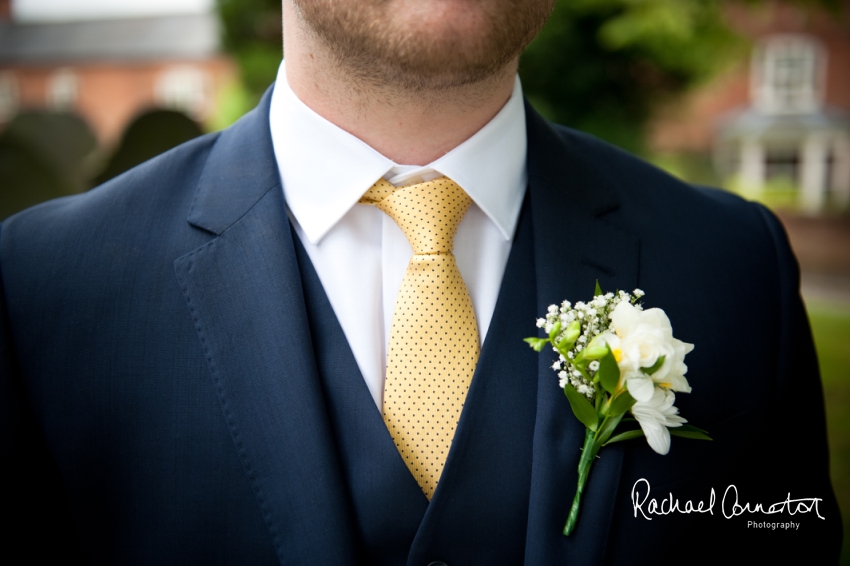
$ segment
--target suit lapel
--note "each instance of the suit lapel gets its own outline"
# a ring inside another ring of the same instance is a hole
[[[355,562],[355,539],[349,520],[351,515],[318,378],[293,243],[272,147],[268,124],[269,90],[258,108],[220,135],[205,166],[188,219],[190,223],[215,235],[210,242],[175,261],[175,270],[210,369],[212,380],[233,440],[253,489],[282,564],[347,564]]]
[[[527,105],[529,189],[534,227],[535,269],[537,281],[537,316],[543,316],[549,304],[590,300],[597,279],[604,291],[632,290],[638,283],[639,240],[604,220],[604,216],[617,208],[617,198],[587,154],[583,156],[581,147],[572,137],[563,137]],[[555,357],[545,352],[539,356],[537,413],[534,433],[532,474],[526,557],[526,564],[553,564],[573,560],[582,563],[602,563],[618,486],[623,455],[621,444],[606,447],[595,462],[584,494],[577,528],[569,538],[561,534],[576,488],[578,462],[585,429],[571,412],[551,365]]]

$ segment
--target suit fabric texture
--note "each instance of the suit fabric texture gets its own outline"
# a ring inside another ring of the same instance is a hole
[[[497,305],[439,488],[429,504],[392,444],[306,252],[289,224],[269,132],[269,93],[257,108],[227,130],[191,141],[83,195],[55,200],[7,219],[0,230],[0,402],[5,506],[15,525],[3,533],[9,549],[34,532],[44,544],[25,548],[30,556],[102,564],[424,565],[436,560],[451,564],[662,564],[703,559],[837,558],[842,526],[829,481],[823,398],[808,322],[799,293],[799,272],[781,225],[766,209],[723,192],[689,186],[595,138],[548,123],[527,106],[528,187]],[[549,304],[590,299],[597,279],[604,290],[643,288],[645,306],[665,309],[678,337],[697,346],[686,360],[693,393],[676,396],[682,416],[711,433],[713,443],[674,438],[670,454],[660,457],[640,439],[604,447],[593,467],[576,531],[568,538],[561,535],[575,488],[584,427],[575,419],[550,367],[555,355],[535,354],[522,341]],[[775,503],[790,498],[820,498],[819,513],[723,516],[721,499],[730,484],[736,487],[741,503]],[[707,502],[716,493],[714,512],[642,516],[633,508],[632,488],[641,477],[650,483],[653,497]],[[797,531],[747,528],[747,520],[801,523]]]

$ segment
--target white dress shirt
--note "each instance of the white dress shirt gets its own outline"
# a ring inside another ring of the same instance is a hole
[[[470,293],[482,343],[486,337],[509,254],[527,182],[525,113],[518,76],[511,97],[498,114],[476,134],[426,167],[397,164],[357,138],[317,114],[296,96],[286,81],[285,64],[281,63],[271,102],[270,121],[272,139],[290,219],[313,264],[376,405],[381,409],[387,350],[395,301],[413,251],[398,225],[377,207],[357,204],[362,195],[381,177],[398,186],[420,179],[424,181],[446,175],[465,190],[474,202],[459,225],[453,246],[457,264]]]

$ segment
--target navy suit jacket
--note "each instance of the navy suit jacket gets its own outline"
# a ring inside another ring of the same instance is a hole
[[[842,527],[829,479],[822,391],[809,327],[799,292],[799,271],[781,226],[768,210],[721,191],[691,187],[601,141],[546,122],[527,106],[529,182],[522,217],[492,323],[441,485],[400,563],[497,564],[659,564],[706,559],[837,557]],[[350,491],[351,455],[342,450],[331,413],[341,414],[328,395],[351,395],[350,414],[373,426],[378,412],[367,401],[346,343],[314,343],[305,298],[305,264],[288,221],[268,126],[268,93],[259,106],[229,129],[191,141],[83,195],[48,202],[6,220],[0,232],[0,410],[5,548],[21,547],[29,556],[110,564],[366,564],[363,522],[381,520],[384,495],[361,499]],[[687,359],[693,393],[676,397],[682,416],[712,433],[713,443],[675,438],[669,455],[658,456],[640,439],[605,447],[593,467],[576,532],[568,539],[560,534],[575,488],[583,428],[571,413],[547,354],[534,354],[520,339],[535,333],[534,320],[552,303],[590,299],[596,279],[605,290],[644,288],[646,305],[666,310],[679,338],[697,346]],[[632,505],[632,489],[642,477],[652,486],[649,498],[708,501],[715,491],[713,513],[646,515]],[[819,513],[723,515],[722,497],[735,484],[741,505],[819,497]],[[337,371],[355,376],[332,392],[319,376]],[[752,521],[801,524],[796,530],[747,527]],[[317,364],[320,349],[339,363]]]

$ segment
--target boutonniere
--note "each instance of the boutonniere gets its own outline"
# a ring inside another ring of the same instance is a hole
[[[711,440],[705,431],[686,424],[675,406],[675,392],[690,393],[691,389],[686,378],[685,356],[694,346],[674,338],[670,321],[662,309],[654,308],[644,310],[639,301],[645,294],[637,288],[632,294],[623,292],[603,294],[597,281],[595,296],[591,301],[550,305],[546,316],[537,320],[537,326],[549,334],[544,338],[533,337],[524,339],[537,353],[550,344],[559,357],[552,366],[575,416],[587,429],[578,468],[578,486],[563,533],[566,537],[573,531],[578,517],[580,501],[593,462],[602,447],[612,443],[645,436],[650,447],[659,454],[667,454],[670,448],[670,434],[691,439]],[[639,428],[628,425],[636,422]],[[624,417],[628,411],[632,417]]]

